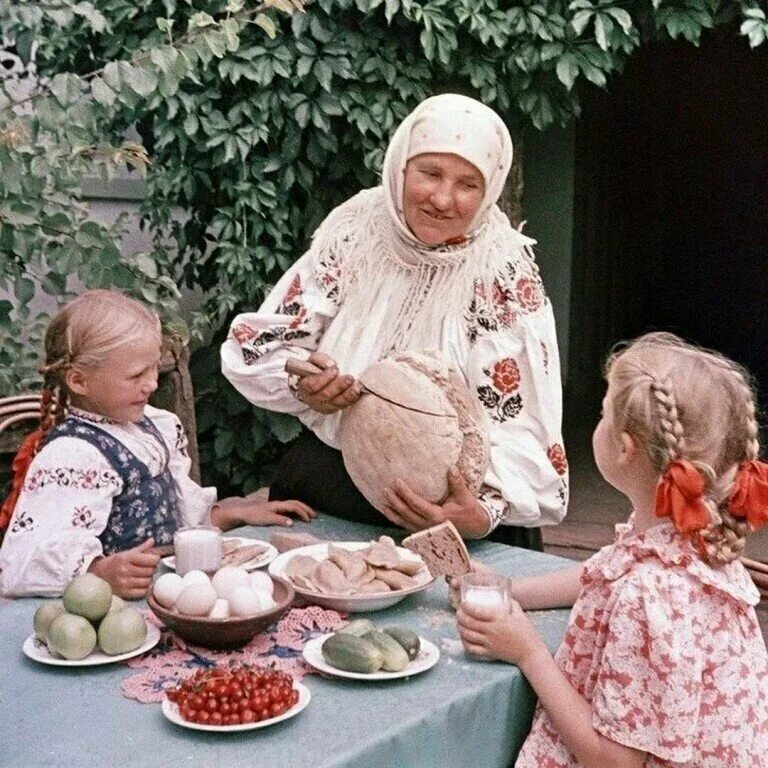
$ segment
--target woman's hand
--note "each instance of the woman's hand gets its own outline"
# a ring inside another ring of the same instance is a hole
[[[298,399],[317,412],[325,414],[329,414],[343,409],[355,403],[361,397],[361,389],[352,375],[340,375],[335,361],[324,353],[314,352],[309,357],[309,361],[323,369],[322,373],[306,375],[299,379],[297,390]]]
[[[448,471],[449,494],[443,504],[434,504],[412,491],[404,481],[398,480],[395,486],[384,491],[387,506],[382,513],[393,523],[410,531],[416,531],[425,529],[450,519],[464,538],[480,538],[487,534],[489,527],[489,518],[483,507],[468,488],[462,476],[455,467]]]
[[[154,539],[149,538],[137,547],[107,556],[95,559],[87,570],[106,580],[111,586],[114,594],[124,599],[137,599],[145,597],[152,583],[153,577],[160,559],[160,555],[153,551]]]
[[[310,522],[316,515],[313,509],[298,500],[272,501],[267,501],[257,492],[256,492],[245,497],[232,497],[224,499],[216,503],[211,512],[211,520],[212,524],[224,531],[243,525],[272,525],[291,526],[294,522],[289,515],[293,515],[306,522]]]
[[[498,659],[523,668],[529,660],[542,653],[549,653],[542,639],[517,602],[513,601],[510,610],[501,612],[492,608],[460,604],[457,610],[458,631],[465,649],[475,656]]]

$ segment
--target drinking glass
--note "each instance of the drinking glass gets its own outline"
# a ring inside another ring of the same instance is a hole
[[[220,567],[223,555],[221,530],[213,526],[191,526],[178,529],[174,535],[174,548],[176,572],[182,576],[192,570],[201,570],[210,574],[214,572]]]

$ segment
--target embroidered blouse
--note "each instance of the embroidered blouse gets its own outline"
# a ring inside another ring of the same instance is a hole
[[[753,608],[760,596],[743,566],[737,561],[717,569],[703,562],[688,539],[676,533],[671,523],[664,523],[635,535],[630,524],[617,526],[617,541],[586,561],[582,577],[583,589],[573,609],[566,635],[554,659],[574,686],[591,705],[593,727],[610,740],[646,752],[645,768],[755,768],[768,766],[768,655]],[[577,768],[580,764],[563,743],[546,711],[539,705],[529,734],[514,768]]]
[[[508,261],[503,276],[486,285],[478,277],[462,318],[447,318],[433,343],[451,366],[461,373],[486,413],[490,447],[490,464],[478,497],[489,517],[489,532],[501,523],[530,527],[558,523],[566,514],[568,491],[568,467],[561,434],[561,381],[553,312],[533,259],[521,246]],[[327,445],[339,448],[340,414],[320,414],[299,401],[284,369],[287,357],[306,358],[317,349],[333,357],[341,372],[356,376],[381,357],[376,329],[385,326],[387,314],[396,305],[395,294],[409,278],[396,264],[382,264],[365,313],[343,319],[343,328],[333,327],[341,308],[340,289],[342,264],[336,259],[324,257],[314,249],[304,255],[287,271],[258,310],[236,316],[221,351],[223,373],[250,402],[269,410],[295,415]],[[523,244],[534,242],[517,234]]]
[[[58,596],[71,579],[87,570],[93,560],[106,552],[102,540],[109,524],[114,502],[124,489],[124,480],[102,451],[89,441],[68,435],[58,437],[43,447],[31,463],[0,552],[0,593],[9,596],[39,595]],[[71,408],[71,415],[88,424],[94,424],[118,442],[155,477],[161,475],[167,467],[175,483],[182,524],[190,525],[208,522],[210,510],[216,499],[215,488],[202,488],[189,477],[191,462],[187,453],[187,438],[177,417],[170,412],[147,406],[144,413],[155,429],[146,430],[135,424],[117,424],[99,416]]]

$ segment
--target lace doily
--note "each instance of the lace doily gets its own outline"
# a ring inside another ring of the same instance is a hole
[[[316,606],[292,609],[279,621],[242,648],[230,651],[216,651],[186,644],[184,640],[166,630],[162,630],[160,642],[148,652],[124,663],[137,671],[122,681],[121,689],[124,696],[146,703],[160,703],[166,689],[175,685],[197,669],[218,666],[238,666],[244,664],[271,666],[289,673],[297,680],[314,670],[304,662],[301,654],[304,644],[315,636],[337,630],[343,625],[346,615]],[[152,614],[147,612],[146,619],[162,629],[161,622]]]

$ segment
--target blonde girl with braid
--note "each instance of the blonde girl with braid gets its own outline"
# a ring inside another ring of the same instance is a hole
[[[6,596],[59,595],[73,577],[89,570],[107,580],[117,595],[133,599],[146,595],[160,557],[153,547],[171,543],[178,526],[212,523],[224,530],[243,524],[291,524],[290,513],[309,521],[315,514],[300,502],[265,502],[253,498],[216,500],[216,489],[201,487],[191,479],[186,435],[176,415],[147,404],[156,388],[162,341],[157,317],[140,304],[115,291],[88,291],[71,301],[52,319],[45,338],[46,363],[40,368],[44,378],[40,429],[28,438],[14,463],[15,478],[11,495],[3,507],[8,526],[0,552],[0,593]]]
[[[516,768],[663,768],[755,768],[768,766],[768,655],[754,611],[760,597],[738,557],[747,534],[768,522],[768,465],[760,461],[754,396],[746,371],[718,354],[691,346],[671,334],[655,333],[644,336],[616,351],[607,362],[608,388],[592,443],[596,464],[604,479],[626,496],[634,509],[627,523],[617,526],[616,540],[584,563],[547,576],[509,580],[515,601],[508,613],[492,614],[471,606],[458,606],[458,629],[467,651],[518,665],[540,698],[531,731],[515,763]],[[573,606],[566,636],[553,658],[523,610]]]

